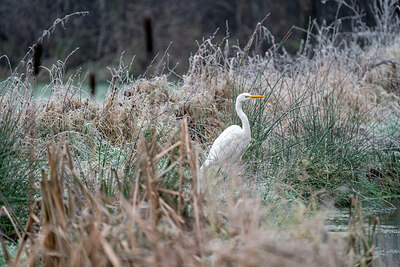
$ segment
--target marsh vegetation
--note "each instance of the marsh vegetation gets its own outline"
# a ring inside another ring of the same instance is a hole
[[[0,185],[2,260],[10,265],[81,266],[92,265],[101,266],[162,265],[169,266],[214,265],[273,266],[364,266],[380,260],[373,243],[380,220],[373,220],[366,224],[361,206],[380,205],[380,199],[400,194],[400,108],[400,34],[399,7],[396,1],[382,0],[373,8],[377,26],[367,27],[359,15],[352,17],[352,32],[342,32],[340,19],[329,25],[310,22],[307,34],[295,56],[287,54],[283,43],[273,44],[263,56],[251,53],[263,38],[274,39],[262,23],[257,25],[245,47],[230,46],[226,39],[206,38],[198,45],[198,51],[189,58],[189,70],[182,76],[169,69],[167,63],[152,67],[157,75],[133,77],[130,71],[131,61],[121,57],[117,67],[109,69],[110,75],[108,91],[104,101],[97,101],[81,89],[88,76],[80,71],[67,75],[68,60],[58,61],[47,71],[50,78],[48,98],[36,98],[31,95],[35,86],[34,65],[22,63],[0,85]],[[212,142],[225,127],[239,122],[234,109],[234,99],[242,92],[265,95],[267,100],[250,103],[244,108],[251,122],[253,140],[239,163],[215,174],[205,193],[197,190],[199,168]],[[338,207],[351,209],[346,232],[340,235],[330,234],[324,224],[328,214]],[[24,60],[29,61],[33,53],[33,48]]]

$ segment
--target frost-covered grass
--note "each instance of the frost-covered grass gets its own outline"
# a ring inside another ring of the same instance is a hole
[[[110,262],[116,266],[133,264],[198,265],[236,264],[263,265],[267,259],[270,265],[327,265],[354,264],[372,261],[373,249],[361,225],[351,224],[349,243],[327,234],[323,224],[327,209],[337,206],[350,206],[349,195],[356,195],[361,200],[399,194],[399,138],[400,54],[399,21],[395,14],[395,1],[382,1],[380,9],[376,11],[377,27],[369,28],[355,18],[353,33],[340,32],[340,21],[328,26],[312,24],[297,55],[291,56],[284,52],[284,43],[272,47],[262,56],[252,54],[253,41],[269,37],[268,31],[259,23],[245,48],[227,47],[211,38],[199,45],[198,52],[190,57],[190,68],[176,83],[169,80],[175,73],[133,79],[129,71],[130,65],[121,60],[118,68],[112,69],[108,93],[103,102],[95,101],[81,90],[83,78],[79,72],[69,76],[64,75],[67,62],[58,61],[48,72],[51,78],[49,98],[31,98],[33,78],[16,72],[0,85],[0,176],[2,180],[0,200],[7,210],[1,217],[3,236],[19,241],[18,251],[11,257],[21,264],[40,262],[45,264],[104,265]],[[240,123],[234,111],[234,100],[241,91],[267,95],[266,100],[247,104],[244,109],[251,121],[253,141],[240,162],[217,173],[212,187],[203,194],[197,190],[199,166],[212,142],[224,128],[233,123]],[[359,219],[362,214],[356,200],[352,197]]]

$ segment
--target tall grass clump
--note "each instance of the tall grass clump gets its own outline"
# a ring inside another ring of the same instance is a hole
[[[1,83],[0,107],[0,178],[1,182],[0,189],[0,203],[3,208],[1,212],[1,231],[4,237],[11,239],[21,236],[18,234],[23,230],[21,222],[28,212],[30,201],[33,197],[33,186],[35,171],[37,168],[37,161],[32,154],[34,142],[32,132],[35,125],[28,110],[30,103],[25,97],[27,97],[24,83],[17,79],[12,83]],[[17,92],[16,88],[20,89]],[[16,227],[17,231],[14,231]]]
[[[2,238],[12,242],[19,238],[24,231],[23,223],[26,224],[26,217],[34,201],[35,196],[38,191],[35,185],[38,180],[37,175],[38,171],[42,163],[39,151],[43,141],[37,134],[37,117],[41,110],[41,108],[32,97],[32,91],[36,83],[36,76],[38,75],[40,66],[40,58],[43,51],[41,44],[55,29],[60,23],[63,27],[71,16],[86,14],[85,12],[77,12],[55,21],[51,27],[44,31],[35,44],[30,48],[21,61],[14,69],[10,66],[10,76],[0,83],[0,178],[1,182],[0,191],[0,204],[2,207],[0,219],[0,229]],[[26,66],[26,73],[21,72],[22,66]],[[4,54],[0,59],[7,60],[7,58]]]

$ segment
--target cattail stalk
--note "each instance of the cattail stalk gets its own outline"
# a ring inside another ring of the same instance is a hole
[[[151,56],[153,53],[153,39],[152,26],[152,22],[150,18],[148,17],[144,19],[144,27],[146,42],[146,51],[148,56]]]
[[[39,43],[35,44],[33,51],[33,58],[32,62],[33,68],[33,74],[36,78],[38,75],[40,70],[41,60],[43,52],[43,47],[40,41]]]
[[[96,92],[96,77],[94,72],[91,72],[89,76],[89,84],[90,90],[90,94],[94,99]]]

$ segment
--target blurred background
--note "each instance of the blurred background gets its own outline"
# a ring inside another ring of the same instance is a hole
[[[292,27],[308,28],[310,18],[331,23],[337,16],[343,18],[343,32],[348,27],[346,17],[355,15],[353,9],[363,9],[364,20],[366,24],[373,26],[374,22],[368,8],[376,1],[370,0],[342,1],[328,0],[229,0],[109,0],[96,0],[92,1],[78,0],[1,0],[0,11],[0,55],[7,55],[13,68],[18,64],[31,46],[35,44],[45,29],[49,28],[56,19],[77,11],[90,11],[89,15],[71,17],[62,30],[59,24],[49,38],[45,38],[42,44],[43,52],[41,64],[50,68],[57,60],[64,60],[74,49],[80,48],[69,57],[67,64],[68,69],[73,71],[80,67],[86,70],[94,71],[100,79],[105,79],[109,74],[105,66],[114,66],[118,64],[122,52],[124,51],[124,59],[130,60],[135,56],[133,67],[131,71],[134,76],[142,75],[154,58],[160,59],[168,50],[168,63],[170,68],[176,67],[175,72],[182,74],[187,70],[189,56],[197,50],[197,41],[201,42],[202,38],[208,38],[216,32],[216,43],[227,36],[227,24],[229,28],[229,45],[236,44],[243,48],[248,40],[256,24],[269,14],[264,24],[275,37],[275,42],[279,42],[288,32],[293,32],[284,45],[287,51],[292,54],[296,52],[305,33]],[[4,57],[0,62],[0,77],[7,77],[10,73],[9,65]],[[271,44],[271,40],[264,40],[258,53],[263,54]]]

